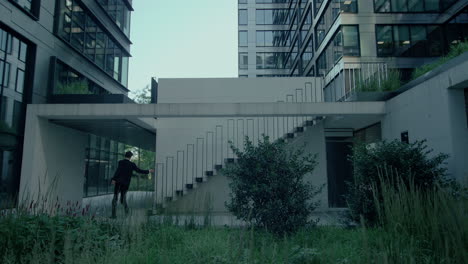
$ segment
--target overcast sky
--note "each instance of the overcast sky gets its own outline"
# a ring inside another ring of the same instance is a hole
[[[141,89],[150,83],[151,77],[164,78],[190,78],[213,77],[237,77],[237,0],[170,0],[134,0],[133,4],[134,10],[131,22],[131,42],[132,40],[129,74],[129,89],[133,91]]]

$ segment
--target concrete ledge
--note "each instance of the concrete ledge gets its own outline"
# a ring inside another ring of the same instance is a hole
[[[262,116],[266,117],[297,116],[309,116],[313,115],[324,116],[371,115],[384,115],[386,111],[385,102],[333,102],[311,103],[292,103],[276,102],[274,103],[198,103],[170,104],[56,104],[52,105],[48,104],[34,104],[28,105],[28,111],[38,116],[51,119],[116,119],[152,117],[161,118],[204,117],[255,117]]]

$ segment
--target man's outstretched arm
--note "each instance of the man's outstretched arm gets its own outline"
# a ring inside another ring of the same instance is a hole
[[[152,169],[147,170],[143,170],[137,167],[137,165],[133,163],[134,165],[133,170],[137,172],[137,173],[144,174],[149,174],[151,171],[151,173],[155,171]]]

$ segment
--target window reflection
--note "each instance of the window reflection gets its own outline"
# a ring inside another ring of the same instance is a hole
[[[113,39],[108,36],[101,27],[97,25],[96,21],[86,13],[76,0],[61,0],[62,6],[60,19],[58,19],[59,27],[58,35],[67,42],[111,76],[125,86],[127,85],[127,74],[128,65],[123,65],[123,63],[128,63],[128,57],[121,47],[116,44]],[[113,3],[112,0],[106,3]]]
[[[103,88],[91,81],[87,78],[75,71],[70,67],[59,61],[57,61],[56,66],[56,82],[53,89],[52,94],[56,95],[87,94],[101,95],[105,94],[109,94],[109,92]]]
[[[128,6],[124,2],[124,0],[96,0],[112,19],[115,23],[122,31],[127,37],[130,37],[130,20],[131,12]]]

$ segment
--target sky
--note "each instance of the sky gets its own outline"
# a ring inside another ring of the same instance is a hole
[[[134,11],[131,18],[131,55],[129,69],[129,84],[128,88],[132,91],[139,90],[150,84],[151,77],[164,78],[195,78],[218,77],[237,77],[237,0],[133,0]]]

